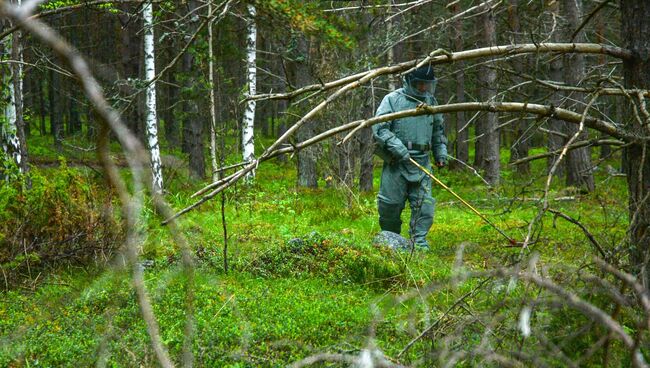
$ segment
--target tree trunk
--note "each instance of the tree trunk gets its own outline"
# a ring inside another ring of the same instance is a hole
[[[123,9],[124,13],[119,15],[119,19],[121,24],[120,31],[120,42],[118,50],[120,57],[120,66],[121,74],[120,93],[122,97],[132,96],[135,91],[132,80],[136,80],[140,78],[140,51],[142,47],[139,38],[140,26],[136,20],[129,15],[131,5],[125,4]],[[140,94],[137,94],[127,110],[123,113],[126,124],[137,137],[144,140],[143,128],[144,124],[144,118],[141,113],[140,102]]]
[[[591,165],[591,147],[585,147],[572,150],[567,153],[567,158],[566,185],[585,189],[588,191],[593,191],[595,187]],[[564,54],[564,79],[567,85],[572,86],[579,86],[585,76],[585,66],[584,55],[580,53]],[[567,20],[566,37],[568,42],[571,35],[581,24],[582,10],[582,0],[562,0],[562,6]],[[569,96],[570,98],[566,108],[577,112],[581,112],[585,97],[583,93],[573,92]],[[576,141],[580,141],[589,139],[588,132],[585,127],[579,134],[579,128],[576,124],[565,124],[566,128],[565,133],[570,138],[578,134]],[[575,39],[575,42],[584,42],[584,32],[580,31]]]
[[[374,146],[374,141],[371,127],[367,127],[358,132],[360,164],[359,179],[359,190],[362,191],[369,192],[373,190],[373,168]],[[371,97],[366,99],[366,102],[363,110],[365,118],[373,116],[375,109],[376,111],[374,100],[374,91]]]
[[[549,118],[548,122],[551,133],[548,134],[548,150],[553,152],[562,148],[566,139],[565,130],[566,132],[565,123],[559,119]],[[549,74],[551,80],[557,84],[561,84],[563,80],[563,61],[561,56],[554,56],[551,61]],[[556,91],[549,97],[551,105],[556,106],[562,106],[562,95],[560,91]],[[563,160],[556,169],[555,175],[560,177],[564,175],[565,171],[566,161]],[[552,42],[560,42],[562,37],[559,30],[556,28],[551,36]],[[547,164],[547,168],[549,172],[554,165],[558,157],[558,155],[548,157]],[[551,7],[551,10],[556,18],[556,20],[559,16],[559,6],[558,2],[554,2]]]
[[[354,149],[353,144],[353,140],[341,144],[336,149],[338,156],[338,170],[339,182],[346,186],[347,188],[351,189],[354,177],[354,164],[353,151]]]
[[[80,117],[77,100],[78,96],[75,89],[71,83],[70,85],[70,89],[69,93],[70,95],[68,108],[69,122],[68,121],[69,126],[69,130],[71,134],[75,134],[81,131],[81,122]]]
[[[152,187],[154,192],[162,195],[163,187],[163,178],[158,133],[156,103],[156,84],[154,80],[156,75],[155,66],[154,32],[153,23],[153,6],[151,2],[148,2],[143,5],[144,35],[144,48],[145,80],[150,83],[146,88],[146,133],[148,146],[150,153],[152,176]]]
[[[469,128],[465,126],[466,124],[465,112],[461,111],[455,113],[455,128],[456,136],[453,145],[453,151],[456,159],[465,163],[469,163]],[[456,70],[455,85],[456,83],[455,98],[457,103],[461,103],[465,102],[465,76],[463,62],[457,64]],[[458,19],[452,22],[454,51],[456,52],[464,50],[464,43],[462,35],[462,20]],[[459,12],[459,3],[454,1],[451,7],[452,16]],[[452,160],[451,167],[461,167],[463,166]]]
[[[246,57],[247,61],[246,65],[247,69],[247,88],[246,96],[251,96],[256,94],[256,64],[257,30],[255,20],[256,12],[255,5],[247,5],[248,17],[246,18],[247,28]],[[246,103],[242,123],[242,143],[243,161],[252,161],[255,159],[254,144],[254,126],[256,103],[253,99]],[[254,178],[254,171],[250,171],[246,176],[246,180],[251,182]]]
[[[625,165],[629,192],[630,242],[630,253],[631,271],[639,275],[639,278],[647,289],[650,285],[650,271],[648,267],[650,255],[650,197],[650,162],[647,142],[631,145],[625,149],[626,160]],[[633,58],[624,61],[623,66],[624,82],[625,88],[635,88],[650,89],[650,25],[650,1],[621,0],[620,4],[622,23],[622,35],[626,47],[633,52]],[[633,130],[641,136],[647,136],[647,128],[631,117],[633,113],[629,110],[628,116],[632,123]],[[628,108],[636,108],[632,104],[628,103]]]
[[[179,89],[176,84],[177,84],[175,75],[176,71],[176,67],[169,70],[167,77],[166,92],[166,99],[167,103],[164,108],[161,115],[163,116],[165,137],[168,145],[174,148],[178,148],[180,144],[180,130],[179,126],[180,120],[175,115],[175,107],[180,97]]]
[[[498,185],[499,181],[500,167],[500,160],[498,122],[498,115],[490,112],[484,114],[477,122],[476,134],[480,137],[476,140],[476,150],[475,165],[480,168],[485,170],[485,179],[492,185]],[[496,71],[491,67],[491,63],[487,63],[484,67],[481,68],[479,79],[480,83],[480,89],[479,93],[481,100],[485,102],[492,101],[496,95]],[[496,25],[493,9],[484,9],[484,13],[480,16],[483,46],[487,46],[496,45]]]
[[[62,151],[61,140],[63,135],[61,114],[60,91],[61,86],[59,73],[50,69],[49,93],[49,105],[50,123],[51,125],[50,130],[54,139],[54,145],[57,151]]]
[[[387,65],[393,65],[395,62],[395,50],[397,48],[391,45],[393,42],[392,37],[395,32],[393,30],[394,26],[393,22],[397,22],[398,16],[388,21],[386,25],[386,39],[389,47],[387,51]],[[389,91],[394,91],[396,88],[395,76],[389,74],[388,79],[388,87]],[[393,2],[393,0],[386,0],[390,6]],[[393,12],[390,10],[389,14]]]
[[[35,83],[36,90],[38,94],[39,112],[39,126],[40,134],[42,137],[47,134],[46,121],[45,98],[44,97],[45,93],[44,86],[43,87],[44,82],[43,78],[36,78]]]
[[[288,105],[287,100],[281,99],[283,100],[278,100],[275,104],[276,110],[276,114],[275,118],[278,122],[275,131],[275,137],[278,138],[282,136],[287,130],[286,123],[286,113]],[[284,68],[282,67],[283,63],[281,54],[278,58],[275,71],[277,75],[282,75],[285,77],[280,79],[279,78],[276,86],[278,93],[285,93],[287,90],[287,78],[289,77],[285,72]],[[282,155],[277,158],[282,162],[286,161],[286,155]]]
[[[4,106],[4,111],[5,119],[1,122],[0,129],[0,139],[4,156],[11,159],[18,167],[22,173],[23,164],[23,150],[18,133],[18,117],[19,113],[17,104],[19,88],[16,83],[18,70],[16,63],[8,63],[0,66],[2,69],[2,102]],[[16,34],[8,37],[2,47],[2,54],[6,54],[11,56],[3,59],[14,59],[18,47]],[[1,172],[0,177],[5,180],[8,178]]]
[[[596,41],[600,44],[605,44],[608,40],[604,37],[606,26],[605,28],[604,16],[595,16],[596,28]],[[606,116],[614,112],[619,115],[620,108],[613,97],[606,97],[603,104],[601,106],[603,113]],[[602,159],[608,158],[612,154],[611,146],[607,145],[601,145],[599,156]],[[598,55],[598,65],[605,65],[607,61],[605,55]],[[614,118],[616,122],[620,123],[621,119],[617,115]],[[606,139],[607,135],[601,135],[601,139]]]
[[[199,98],[198,83],[194,66],[195,60],[191,50],[188,50],[183,57],[183,69],[185,80],[186,94],[183,98],[185,107],[184,120],[183,124],[184,140],[187,144],[187,150],[189,154],[189,166],[191,176],[197,179],[203,179],[205,176],[205,164],[203,134],[203,130],[204,122],[199,113],[198,100]],[[190,0],[188,3],[188,12],[193,12],[197,9],[199,5],[197,0]],[[198,27],[197,20],[193,20],[190,24],[190,28],[188,34],[193,34]]]
[[[298,151],[297,157],[297,186],[302,187],[317,188],[316,151],[315,147],[309,147]],[[297,51],[302,56],[301,60],[296,62],[296,86],[299,88],[310,84],[312,80],[309,64],[310,54],[309,44],[304,35],[300,35],[298,39],[298,44]],[[301,142],[313,136],[314,135],[315,121],[307,121],[296,133],[297,142]]]
[[[211,177],[213,181],[217,181],[219,177],[218,172],[219,165],[217,159],[216,123],[217,122],[216,115],[215,89],[214,74],[214,66],[215,56],[213,46],[214,42],[213,31],[213,24],[211,21],[208,25],[208,78],[210,91],[209,95],[210,101],[209,100],[210,112],[210,148],[211,170]],[[212,3],[208,2],[208,14],[212,14]]]
[[[17,163],[22,173],[27,173],[29,169],[26,137],[25,130],[23,90],[23,69],[22,32],[18,31],[12,36],[12,58],[20,62],[12,65],[12,70],[14,93],[13,99],[15,106],[15,122],[20,158]],[[21,6],[21,0],[16,0],[17,5]]]
[[[528,124],[525,120],[520,119],[514,123],[514,141],[510,149],[511,154],[509,162],[513,162],[517,160],[528,156],[529,145],[529,141],[526,135]],[[521,43],[522,36],[519,13],[519,0],[510,0],[508,11],[508,17],[510,28],[513,33],[512,42],[516,44]],[[527,58],[523,57],[514,59],[513,64],[513,68],[518,75],[522,75],[525,70],[526,62]],[[530,174],[530,164],[527,162],[516,166],[517,173],[522,177]],[[518,82],[520,78],[516,78],[515,81]]]

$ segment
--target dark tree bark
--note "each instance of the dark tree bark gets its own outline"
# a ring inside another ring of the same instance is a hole
[[[593,191],[595,187],[591,165],[591,147],[585,147],[572,150],[567,153],[567,158],[566,185],[585,189],[588,191]],[[580,53],[569,53],[564,56],[564,79],[567,85],[574,86],[580,85],[585,76],[585,66],[584,55]],[[582,21],[582,0],[563,0],[561,4],[567,20],[566,35],[567,42],[573,33],[580,25]],[[584,111],[583,105],[585,98],[584,93],[572,92],[569,96],[569,100],[565,105],[568,109],[578,112]],[[565,124],[566,128],[565,133],[570,138],[577,134],[579,127],[575,124]],[[580,132],[576,141],[580,141],[589,139],[588,131],[585,127],[582,132]],[[580,31],[576,36],[574,42],[584,42],[584,32]]]
[[[285,121],[286,121],[285,115],[288,105],[287,100],[281,99],[283,100],[278,100],[275,104],[274,122],[272,131],[275,131],[275,137],[279,138],[287,129]],[[283,63],[282,56],[279,56],[277,61],[275,69],[275,74],[284,76],[284,78],[277,80],[276,88],[279,93],[285,93],[287,90],[287,80],[288,76],[284,72],[284,68],[280,65]],[[279,157],[282,160],[284,160],[284,155]],[[277,123],[277,128],[274,127]]]
[[[550,118],[548,121],[549,130],[553,133],[548,133],[548,151],[556,151],[562,148],[564,144],[566,135],[564,133],[566,130],[564,122],[558,119]],[[554,56],[551,61],[549,74],[551,80],[557,84],[563,83],[563,61],[561,56]],[[562,94],[558,91],[554,91],[549,99],[552,106],[561,106],[562,102]],[[560,177],[564,175],[566,161],[563,160],[556,169],[555,175]],[[557,27],[551,36],[552,42],[560,42],[562,37]],[[547,165],[549,172],[557,160],[558,156],[552,156],[548,158]],[[554,2],[550,10],[555,14],[556,18],[559,17],[559,2]]]
[[[469,163],[469,127],[466,127],[466,120],[464,111],[455,112],[455,128],[456,136],[453,145],[453,151],[457,159],[465,163]],[[456,68],[457,70],[455,80],[456,85],[455,96],[457,104],[465,102],[465,76],[463,64],[461,61]],[[462,51],[464,48],[462,20],[458,19],[452,23],[452,33],[454,49],[455,52]],[[457,14],[460,8],[457,1],[451,7],[452,15]],[[463,165],[459,164],[455,161],[451,161],[451,167],[462,167]]]
[[[205,124],[205,116],[200,116],[198,103],[199,95],[199,90],[194,70],[195,58],[189,49],[183,57],[183,70],[185,81],[185,89],[187,93],[183,96],[184,110],[183,119],[184,135],[183,140],[188,143],[187,151],[189,155],[189,166],[191,176],[197,179],[203,179],[205,176],[205,162],[203,132],[203,128]],[[189,12],[193,12],[199,5],[197,0],[192,0],[188,2]],[[188,34],[193,34],[198,26],[197,22],[192,20]]]
[[[637,274],[646,288],[650,285],[650,271],[649,267],[650,249],[650,178],[650,162],[647,142],[630,145],[625,150],[626,160],[624,164],[627,177],[629,195],[630,239],[630,250],[631,271]],[[625,88],[637,88],[650,89],[650,33],[650,1],[621,0],[620,4],[622,23],[622,36],[624,40],[625,47],[633,52],[633,58],[624,61],[623,68]],[[647,128],[634,119],[631,110],[627,115],[632,121],[632,129],[641,136],[647,136]]]
[[[372,191],[373,187],[373,161],[374,141],[371,128],[367,127],[358,132],[355,146],[358,150],[359,174],[359,190],[367,192]],[[354,118],[367,118],[373,116],[376,108],[375,103],[375,95],[374,84],[371,84],[369,90],[362,98],[362,108],[359,110],[360,114],[354,116]],[[365,45],[370,45],[371,36],[374,32],[372,27],[373,20],[369,13],[362,17],[364,25],[366,25],[364,38],[361,42]],[[363,47],[358,50],[365,54],[369,51],[367,47]],[[360,55],[360,60],[364,60],[362,55]]]
[[[121,75],[120,88],[120,93],[123,98],[131,95],[136,91],[128,79],[138,79],[140,75],[140,45],[142,44],[140,36],[141,32],[142,24],[128,14],[132,11],[130,4],[124,4],[124,13],[120,14],[119,18],[121,25],[119,28],[120,41],[118,49],[120,57],[120,71]],[[140,93],[135,99],[124,113],[125,122],[130,129],[144,142],[144,131],[142,128],[144,124],[144,119],[140,105]]]
[[[70,127],[70,132],[73,134],[77,133],[81,131],[81,123],[77,100],[78,96],[73,87],[70,90],[70,99],[69,97],[70,102],[68,106],[69,110],[69,121],[68,123]]]
[[[498,185],[499,181],[500,167],[500,161],[498,121],[498,117],[496,113],[485,113],[482,117],[477,120],[476,129],[477,138],[475,148],[476,153],[475,162],[475,166],[485,170],[485,179],[492,185]],[[480,74],[479,78],[480,88],[479,94],[482,101],[492,101],[496,95],[496,72],[488,63],[480,69]],[[484,13],[479,17],[481,34],[481,41],[483,46],[487,46],[496,45],[496,24],[493,9],[483,9]]]
[[[607,40],[604,35],[605,31],[605,23],[602,15],[597,15],[595,20],[596,24],[596,37],[597,43],[604,44],[608,41]],[[613,97],[606,97],[601,107],[601,108],[606,116],[614,112],[619,116],[620,109]],[[607,145],[601,145],[599,154],[600,158],[607,158],[612,154],[611,146]],[[607,61],[605,55],[598,55],[598,65],[604,65]],[[616,115],[614,118],[616,122],[620,123],[621,119]],[[602,135],[601,138],[606,139],[606,135]]]
[[[41,136],[45,136],[47,134],[46,123],[46,112],[45,101],[44,78],[35,78],[35,92],[36,90],[38,95],[39,113],[39,128]]]
[[[298,151],[297,158],[297,184],[299,187],[318,188],[316,164],[316,149],[314,146]],[[298,52],[303,56],[301,60],[296,62],[296,86],[299,88],[311,84],[313,79],[311,73],[309,65],[310,55],[310,46],[308,41],[302,34],[298,38]],[[315,127],[316,122],[312,120],[303,125],[296,133],[296,138],[298,142],[304,141],[314,135]]]
[[[61,140],[63,136],[63,126],[61,110],[60,96],[60,92],[61,85],[60,81],[61,77],[57,72],[50,70],[49,93],[49,104],[50,122],[51,126],[50,130],[54,138],[54,145],[57,151],[60,151],[62,147]]]
[[[511,154],[510,161],[513,162],[517,160],[528,156],[529,144],[529,140],[526,136],[526,132],[528,128],[528,124],[524,119],[519,119],[514,125],[514,140],[510,150]],[[512,43],[522,43],[522,35],[519,12],[519,0],[510,0],[508,11],[508,23],[513,34]],[[513,68],[518,75],[524,73],[527,60],[527,57],[515,58]],[[530,171],[530,164],[527,162],[516,166],[517,173],[521,176],[529,175]],[[516,83],[520,78],[515,79]]]
[[[360,165],[359,170],[359,190],[362,191],[369,192],[373,190],[373,171],[374,141],[371,128],[368,127],[363,129],[358,133]],[[375,109],[373,99],[369,96],[366,101],[363,111],[364,111],[364,116],[368,117],[373,116]]]
[[[168,73],[167,82],[164,89],[166,92],[163,97],[166,102],[164,106],[161,106],[162,110],[161,115],[164,122],[164,130],[167,143],[172,147],[177,148],[180,143],[180,130],[179,128],[180,122],[175,115],[175,108],[180,96],[175,75],[175,70],[171,69]]]
[[[353,182],[354,176],[354,161],[353,156],[354,144],[353,146],[354,141],[352,140],[338,146],[336,150],[338,155],[338,172],[339,182],[343,184],[349,188],[351,188]]]

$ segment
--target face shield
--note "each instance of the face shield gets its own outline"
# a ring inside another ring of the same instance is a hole
[[[406,93],[414,97],[418,97],[422,98],[432,96],[434,95],[437,82],[437,80],[433,79],[422,79],[414,77],[404,77],[404,86]]]

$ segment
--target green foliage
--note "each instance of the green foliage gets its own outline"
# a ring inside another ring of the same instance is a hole
[[[288,21],[291,28],[309,35],[316,35],[322,38],[322,40],[335,46],[351,49],[356,46],[352,38],[344,32],[351,28],[351,24],[346,24],[342,17],[331,16],[321,11],[319,2],[308,2],[296,0],[265,0],[263,1],[257,1],[257,6],[281,17]]]
[[[85,263],[92,259],[108,258],[120,235],[121,227],[113,218],[113,214],[104,212],[107,208],[111,208],[110,192],[104,190],[90,178],[75,169],[68,167],[63,159],[59,168],[51,173],[35,169],[31,170],[28,176],[22,176],[17,180],[0,187],[0,265],[12,271],[19,271],[28,268],[32,270],[37,269],[43,265],[54,265],[62,262]]]
[[[194,355],[197,366],[235,367],[240,366],[275,366],[307,356],[313,349],[341,343],[343,338],[355,342],[354,334],[364,330],[370,317],[366,302],[376,296],[367,291],[349,286],[331,284],[326,287],[318,279],[266,279],[244,274],[233,276],[216,275],[206,268],[198,269],[192,290],[194,294]],[[28,296],[15,292],[2,293],[3,302],[0,306],[0,333],[11,336],[13,342],[0,348],[0,366],[27,364],[31,366],[93,366],[99,358],[98,352],[104,350],[109,366],[150,365],[153,358],[148,337],[128,280],[123,273],[96,275],[94,280],[79,282],[79,276],[61,279],[84,292],[59,294],[56,288],[45,286],[34,295]],[[147,283],[161,328],[161,337],[176,362],[181,355],[184,336],[187,279],[179,269],[173,267],[147,272]],[[19,325],[22,333],[14,333]]]
[[[325,237],[316,232],[312,232],[305,237],[291,239],[275,251],[266,253],[252,262],[249,269],[254,273],[266,277],[317,277],[338,283],[371,283],[384,286],[398,282],[398,277],[403,277],[403,273],[391,250],[384,247],[359,246],[340,236]]]
[[[233,367],[282,366],[320,351],[356,353],[367,345],[367,328],[373,325],[377,347],[394,358],[407,343],[438,319],[443,320],[437,336],[417,342],[399,361],[411,365],[448,342],[452,352],[479,347],[486,337],[486,328],[479,323],[461,324],[465,321],[488,321],[498,315],[500,328],[494,330],[504,349],[521,344],[517,325],[521,306],[538,297],[531,323],[535,331],[547,333],[573,357],[593,344],[601,336],[594,329],[570,340],[562,339],[590,321],[574,310],[541,303],[554,297],[525,282],[494,279],[443,318],[457,300],[481,285],[482,278],[462,279],[462,271],[480,271],[509,264],[521,254],[521,249],[504,248],[501,237],[447,193],[435,187],[434,196],[438,200],[435,223],[429,235],[432,252],[409,254],[371,246],[371,240],[378,230],[374,195],[320,180],[321,190],[296,189],[294,165],[272,161],[260,165],[255,185],[238,185],[225,193],[231,267],[229,275],[222,272],[223,233],[218,199],[186,215],[178,223],[198,261],[192,288],[195,335],[192,344],[196,365]],[[44,273],[39,284],[28,292],[10,289],[0,294],[0,333],[7,337],[0,351],[0,366],[93,366],[104,356],[108,366],[151,366],[155,360],[129,275],[122,270],[96,271],[90,267]],[[13,234],[11,226],[46,229],[40,239],[69,239],[59,233],[81,233],[105,203],[110,203],[110,193],[85,172],[62,165],[60,170],[34,170],[32,192],[17,184],[1,186],[2,227],[7,220],[13,223],[2,228],[3,246]],[[178,264],[180,251],[148,201],[140,221],[147,230],[142,257],[155,260],[155,267],[146,270],[145,278],[164,342],[176,364],[181,360],[188,301],[188,279]],[[538,209],[538,202],[511,199],[539,196],[545,177],[518,178],[511,174],[501,188],[489,190],[472,173],[437,169],[436,175],[510,234],[520,240]],[[607,293],[576,281],[571,270],[551,267],[559,262],[578,267],[591,261],[593,253],[583,234],[567,221],[544,217],[543,237],[530,248],[540,251],[540,269],[548,270],[556,280],[604,310],[611,311],[611,299]],[[614,249],[625,235],[626,210],[617,206],[625,200],[625,182],[597,174],[598,180],[609,180],[591,195],[579,195],[570,202],[551,201],[552,206],[581,220],[608,249]],[[167,198],[176,210],[194,202],[189,196],[203,184],[191,181],[184,170],[166,176]],[[52,255],[30,251],[27,255],[16,253],[10,262],[3,261],[3,268],[25,272],[25,264],[52,265]],[[99,235],[103,222],[92,229],[95,238],[79,237],[76,246],[83,250],[96,246],[98,239],[115,239]],[[612,344],[612,365],[627,366],[621,345]],[[630,334],[635,334],[634,315],[626,311],[619,317]],[[458,362],[461,367],[482,366],[479,356]],[[551,187],[551,197],[565,196],[560,182]],[[461,243],[464,249],[461,268],[454,268]],[[533,336],[525,341],[526,349],[542,345]],[[26,227],[16,219],[32,215],[34,224]],[[404,236],[409,215],[408,208],[402,215]],[[69,251],[68,243],[56,244],[56,250]],[[240,158],[233,152],[226,160],[232,164]],[[259,138],[259,148],[270,143]],[[37,140],[36,153],[44,140]],[[379,172],[375,170],[375,189]]]

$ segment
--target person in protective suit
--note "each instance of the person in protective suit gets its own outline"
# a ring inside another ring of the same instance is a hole
[[[411,209],[410,236],[416,247],[427,250],[429,247],[426,236],[433,222],[435,200],[431,194],[431,179],[408,160],[412,158],[425,168],[432,170],[428,152],[432,151],[436,167],[444,167],[447,162],[447,140],[444,131],[442,114],[407,117],[377,124],[372,127],[375,141],[375,151],[384,161],[379,192],[377,200],[380,226],[382,230],[400,234],[402,222],[400,216],[408,198]],[[392,92],[384,97],[377,111],[376,116],[413,109],[422,104],[434,105],[438,103],[433,95],[435,91],[436,81],[432,66],[427,65],[410,72],[403,78],[403,87]]]

